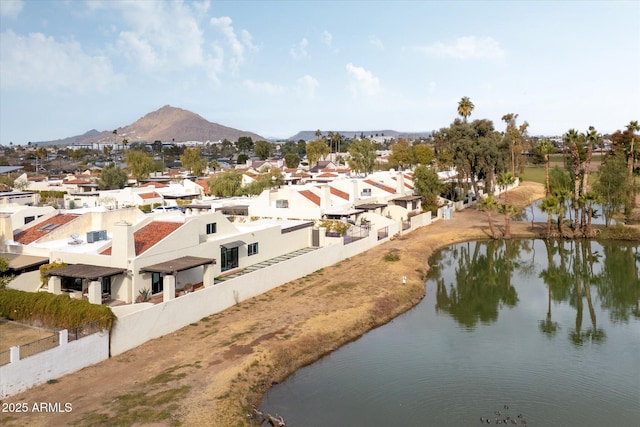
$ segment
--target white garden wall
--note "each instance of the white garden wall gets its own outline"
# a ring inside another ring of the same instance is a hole
[[[109,333],[105,331],[92,334],[67,343],[67,330],[59,331],[60,337],[60,342],[58,346],[43,352],[18,360],[19,351],[17,347],[11,348],[14,357],[11,363],[0,366],[0,398],[4,398],[26,390],[30,388],[105,360],[109,358]]]

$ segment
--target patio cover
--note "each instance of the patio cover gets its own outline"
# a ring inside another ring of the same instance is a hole
[[[79,278],[91,280],[95,280],[99,278],[112,276],[124,273],[127,269],[81,264],[76,264],[54,269],[49,271],[45,274],[47,277],[51,276],[66,277]]]
[[[367,203],[369,204],[365,204],[357,205],[356,208],[366,210],[368,211],[386,207],[388,205],[385,203]]]
[[[410,201],[414,200],[421,199],[421,196],[416,195],[412,195],[410,196],[404,196],[392,199],[394,201]]]
[[[237,248],[246,244],[244,241],[236,240],[238,241],[235,241],[224,243],[219,246],[221,246],[227,249]]]
[[[178,258],[164,262],[148,266],[141,268],[140,272],[152,272],[164,274],[171,274],[197,267],[208,264],[214,264],[217,262],[212,258],[205,258],[190,256],[183,256],[185,257]]]
[[[28,255],[11,253],[0,253],[0,257],[7,259],[9,264],[9,268],[15,270],[21,270],[33,266],[45,264],[49,263],[49,258],[47,257],[32,256]]]

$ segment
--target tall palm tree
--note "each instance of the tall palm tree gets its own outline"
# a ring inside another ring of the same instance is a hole
[[[493,223],[492,219],[491,214],[497,207],[497,202],[493,196],[489,195],[480,202],[479,206],[480,210],[487,212],[487,217],[492,238],[494,239],[496,238],[496,234]]]
[[[633,170],[635,158],[634,148],[635,138],[635,132],[640,130],[640,126],[638,121],[631,121],[626,127],[629,132],[631,137],[631,141],[630,148],[627,160],[628,162],[629,174],[631,180],[633,175]]]
[[[551,231],[552,215],[558,213],[558,201],[556,197],[550,194],[549,193],[542,201],[540,205],[540,210],[545,213],[546,213],[547,217],[546,230],[546,238],[549,239],[551,235]]]
[[[574,220],[573,229],[576,230],[578,226],[579,208],[579,204],[581,184],[581,167],[580,154],[578,146],[582,136],[574,129],[570,129],[564,136],[564,140],[568,143],[572,159],[572,169],[574,184],[574,189],[572,201],[574,212]]]
[[[467,117],[470,116],[474,108],[474,104],[471,102],[470,98],[465,96],[466,97],[462,97],[458,104],[458,108],[457,109],[458,115],[462,116],[465,123],[467,122]]]
[[[552,142],[548,139],[542,139],[538,144],[538,151],[544,156],[545,168],[545,186],[546,190],[545,194],[546,196],[550,195],[550,191],[549,168],[550,160],[549,155],[554,151],[554,147]]]
[[[509,205],[508,200],[508,187],[514,184],[516,178],[509,172],[503,172],[498,177],[498,185],[504,189],[504,204],[505,224],[504,239],[511,239],[510,228],[510,217],[513,213],[513,207]]]

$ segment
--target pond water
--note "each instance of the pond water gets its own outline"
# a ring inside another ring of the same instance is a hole
[[[539,208],[543,200],[539,199],[521,211],[513,217],[513,220],[519,221],[530,222],[546,223],[548,215]],[[592,220],[592,224],[604,225],[605,223],[602,206],[595,204]],[[574,211],[571,207],[571,201],[567,201],[565,208],[565,221],[573,221]],[[612,219],[611,222],[612,225],[616,224],[616,220]],[[556,216],[552,216],[552,221],[556,220]]]
[[[415,308],[310,366],[300,370],[264,395],[261,410],[282,415],[289,426],[458,426],[479,425],[485,417],[493,424],[505,420],[504,424],[535,426],[636,426],[640,417],[640,246],[612,243],[515,240],[508,242],[471,242],[453,246],[436,254],[428,263],[433,266],[426,282],[427,295]]]

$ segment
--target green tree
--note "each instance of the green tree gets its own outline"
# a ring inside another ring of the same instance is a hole
[[[306,154],[309,161],[309,166],[315,165],[319,160],[330,153],[329,147],[328,147],[323,139],[316,139],[307,143],[306,148]]]
[[[630,135],[630,142],[627,156],[627,160],[629,172],[629,176],[632,177],[633,175],[633,171],[636,158],[638,155],[638,147],[635,146],[635,141],[636,137],[635,132],[640,131],[640,126],[638,121],[630,121],[630,123],[626,126],[628,134]]]
[[[462,97],[458,104],[457,112],[463,119],[464,123],[466,123],[468,118],[471,114],[475,106],[474,105],[471,101],[470,98],[465,96],[466,97]]]
[[[443,185],[435,171],[431,168],[424,165],[418,165],[414,171],[414,187],[417,194],[422,197],[424,208],[431,210],[435,209],[437,206],[437,200],[442,190]]]
[[[213,159],[215,160],[211,160],[210,164],[209,162],[209,167],[215,171],[221,169],[221,167],[217,160]]]
[[[522,125],[518,126],[516,121],[518,117],[518,114],[510,113],[502,116],[502,120],[506,123],[505,139],[510,148],[511,156],[511,172],[514,177],[518,177],[518,172],[523,164],[522,154],[524,150],[524,144],[527,138],[527,133],[528,123],[525,121]]]
[[[297,152],[299,156],[301,159],[305,157],[306,155],[306,142],[302,139],[297,142]]]
[[[296,152],[289,152],[285,154],[284,158],[287,168],[297,168],[300,163],[300,158]]]
[[[353,141],[349,146],[350,159],[348,161],[349,166],[354,172],[367,174],[372,172],[375,164],[376,155],[373,143],[369,139],[364,138]]]
[[[125,155],[125,162],[130,173],[134,176],[137,181],[147,178],[154,169],[154,162],[152,158],[144,152],[139,150],[128,150]]]
[[[632,192],[632,183],[628,176],[626,160],[621,156],[611,155],[606,158],[599,171],[599,175],[593,189],[597,195],[601,198],[605,220],[605,224],[608,228],[613,217],[626,205],[629,204]]]
[[[400,138],[397,142],[391,145],[391,153],[388,158],[389,163],[391,167],[400,168],[406,168],[415,163],[414,151],[409,141],[404,138]]]
[[[194,148],[189,148],[185,149],[184,153],[180,156],[180,160],[183,167],[184,167],[192,173],[197,177],[202,175],[203,172],[207,165],[207,160],[202,157],[201,149],[199,146]]]
[[[210,177],[208,182],[208,186],[211,194],[217,197],[230,197],[242,195],[242,173],[235,170],[229,170]]]
[[[435,158],[435,153],[434,149],[430,145],[421,143],[423,144],[416,144],[413,148],[414,152],[414,156],[416,163],[424,165],[428,165],[432,163]]]
[[[275,149],[274,145],[264,140],[260,140],[255,143],[254,151],[255,155],[259,157],[261,160],[265,160],[273,155]]]
[[[118,166],[114,165],[109,165],[102,169],[98,183],[99,189],[102,190],[123,189],[127,182],[128,177],[125,171]]]
[[[243,153],[250,151],[254,148],[254,143],[251,137],[246,136],[243,136],[239,137],[235,145],[238,150]]]
[[[244,164],[246,164],[249,159],[249,157],[247,154],[243,153],[242,153],[238,155],[236,159],[236,163],[239,165]]]
[[[297,143],[293,141],[288,141],[286,142],[280,146],[280,154],[284,157],[289,153],[296,153],[297,155],[298,148]]]

